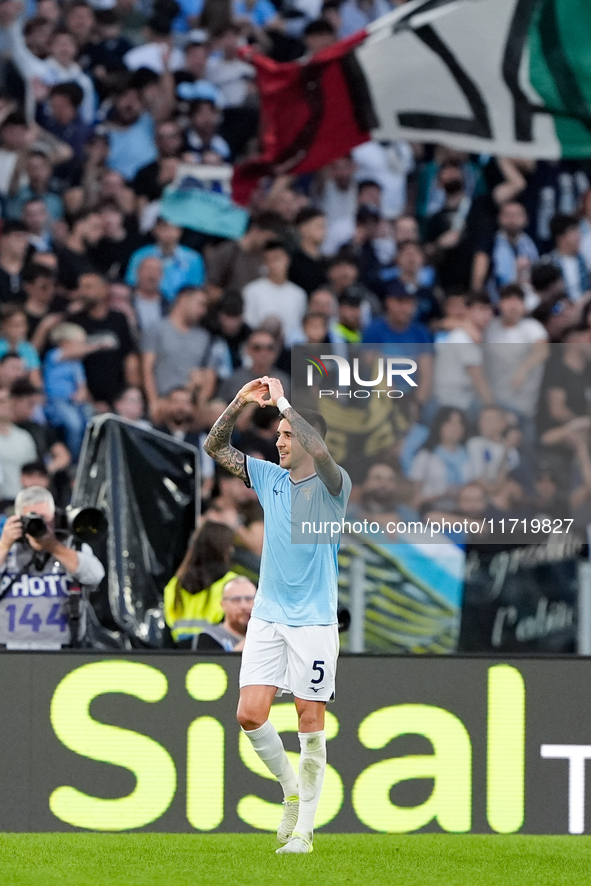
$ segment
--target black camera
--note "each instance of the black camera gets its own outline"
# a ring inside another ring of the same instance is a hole
[[[45,519],[40,515],[33,512],[28,514],[21,516],[21,521],[23,529],[23,535],[28,535],[35,539],[39,539],[48,533],[49,529]]]
[[[68,506],[65,512],[65,516],[68,529],[79,541],[90,543],[100,541],[106,534],[108,527],[108,522],[103,512],[97,508],[91,507],[75,508]]]

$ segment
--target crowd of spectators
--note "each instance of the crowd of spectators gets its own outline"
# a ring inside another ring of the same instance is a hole
[[[261,374],[276,374],[290,397],[289,348],[295,344],[414,346],[420,373],[415,410],[389,459],[372,465],[353,491],[356,510],[378,512],[384,495],[409,514],[476,509],[487,513],[537,509],[541,486],[555,484],[554,509],[576,508],[582,522],[591,503],[588,400],[591,339],[591,169],[586,161],[537,161],[465,155],[446,146],[370,141],[311,175],[263,177],[252,195],[245,234],[225,240],[174,223],[160,211],[162,197],[191,166],[224,170],[257,153],[259,105],[254,69],[239,51],[248,44],[279,61],[308,57],[399,5],[391,0],[112,0],[4,0],[0,8],[0,497],[9,504],[31,471],[65,504],[88,417],[108,411],[200,446],[206,431],[243,383]],[[202,453],[203,511],[232,525],[252,554],[260,553],[260,514],[251,500],[241,501]],[[277,415],[270,409],[245,411],[237,427],[237,442],[249,452],[273,460]],[[533,446],[537,459],[523,458]]]

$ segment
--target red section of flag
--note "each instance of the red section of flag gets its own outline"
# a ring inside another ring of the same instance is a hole
[[[245,206],[260,176],[315,171],[369,138],[369,128],[364,123],[363,114],[368,108],[360,108],[356,102],[349,69],[354,62],[354,50],[367,36],[366,31],[360,31],[345,40],[325,49],[303,62],[278,63],[264,56],[254,55],[248,59],[257,68],[257,81],[261,98],[261,120],[260,135],[262,155],[236,167],[233,180],[233,199]]]

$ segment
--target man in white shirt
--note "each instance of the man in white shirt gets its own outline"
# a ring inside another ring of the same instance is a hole
[[[282,324],[284,337],[301,327],[302,320],[307,309],[307,298],[304,290],[288,280],[290,257],[284,244],[278,240],[271,240],[264,249],[264,262],[268,276],[249,283],[243,290],[244,310],[244,321],[253,329],[258,328],[264,320],[271,316],[279,318]]]
[[[170,21],[167,16],[155,15],[148,21],[147,30],[147,40],[127,52],[124,57],[123,61],[128,70],[135,71],[141,68],[147,68],[160,75],[168,71],[182,70],[184,63],[184,54],[182,50],[174,46]]]
[[[355,229],[355,219],[358,206],[357,193],[357,183],[355,177],[356,165],[350,154],[339,158],[317,174],[315,182],[315,188],[317,192],[316,205],[324,213],[326,220],[327,232],[322,251],[324,255],[333,255],[340,246],[353,236]]]
[[[11,22],[5,22],[9,49],[14,63],[27,85],[27,90],[32,93],[32,84],[35,79],[47,87],[66,82],[76,82],[83,91],[83,98],[80,108],[80,116],[85,123],[90,124],[94,122],[96,111],[96,95],[92,81],[82,70],[75,60],[78,53],[78,47],[72,34],[66,31],[56,31],[51,40],[49,57],[42,59],[36,56],[27,46],[23,34],[22,19],[16,18]],[[29,94],[27,101],[28,106],[33,106],[34,98]]]
[[[488,405],[494,401],[483,370],[483,351],[481,343],[484,331],[493,316],[488,296],[483,293],[475,293],[467,299],[467,315],[465,321],[455,329],[437,334],[435,342],[435,357],[433,377],[434,394],[437,406],[452,406],[465,411],[473,409],[480,402]]]
[[[1,499],[13,501],[21,487],[21,470],[22,466],[37,459],[37,453],[34,441],[30,433],[16,426],[13,421],[12,405],[9,390],[5,387],[0,387],[0,463],[2,471]]]
[[[545,360],[548,354],[548,333],[539,321],[525,316],[525,294],[518,284],[509,284],[499,290],[499,317],[493,319],[485,330],[484,341],[486,373],[496,402],[528,418],[534,418]]]
[[[206,69],[206,78],[221,92],[224,108],[240,107],[246,102],[249,96],[254,93],[255,68],[241,58],[239,52],[241,44],[241,28],[234,23],[230,22],[217,39],[217,49],[219,54],[213,55],[208,59]]]

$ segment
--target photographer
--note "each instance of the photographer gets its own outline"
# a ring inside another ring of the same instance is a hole
[[[8,648],[58,648],[77,645],[86,611],[81,605],[81,587],[96,586],[104,577],[104,567],[87,544],[82,544],[80,550],[74,550],[72,537],[69,532],[55,529],[55,502],[50,492],[43,487],[34,486],[18,491],[15,502],[15,515],[8,518],[0,536],[0,644]]]

